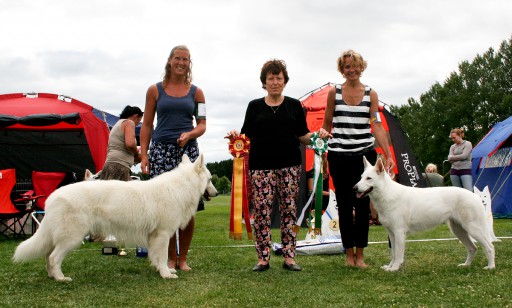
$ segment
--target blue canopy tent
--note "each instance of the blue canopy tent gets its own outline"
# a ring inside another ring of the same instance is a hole
[[[472,172],[475,186],[481,190],[488,185],[492,200],[492,208],[493,216],[497,218],[512,218],[512,116],[504,121],[497,123],[477,145],[473,150],[472,155]]]

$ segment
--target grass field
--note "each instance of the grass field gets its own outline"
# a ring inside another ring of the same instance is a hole
[[[388,244],[370,244],[365,251],[369,269],[345,268],[343,255],[298,256],[297,261],[303,268],[303,272],[290,272],[282,269],[282,257],[272,255],[270,271],[255,274],[250,270],[257,261],[255,249],[244,233],[242,241],[229,240],[229,196],[219,196],[206,204],[206,210],[197,214],[196,230],[189,254],[189,265],[194,269],[190,272],[178,272],[179,279],[163,280],[145,258],[136,258],[134,249],[128,250],[129,255],[125,257],[101,255],[101,243],[86,243],[68,255],[63,264],[63,272],[74,279],[71,283],[59,283],[47,278],[43,259],[24,264],[12,264],[10,259],[19,241],[0,239],[0,306],[5,307],[258,307],[452,307],[512,307],[512,219],[495,220],[495,234],[503,240],[495,244],[497,269],[493,271],[483,270],[486,260],[480,248],[472,266],[468,268],[457,267],[465,258],[465,248],[454,239],[446,226],[413,235],[408,239],[449,239],[440,241],[413,241],[406,244],[406,266],[398,272],[384,272],[379,266],[389,262]],[[386,242],[387,236],[382,226],[371,226],[370,231],[370,242]],[[304,239],[307,230],[302,229],[297,239]],[[279,231],[274,229],[274,240],[279,241]]]

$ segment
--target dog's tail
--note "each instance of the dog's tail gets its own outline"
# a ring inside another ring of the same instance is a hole
[[[48,255],[51,251],[52,247],[52,237],[50,233],[49,234],[50,229],[44,224],[42,224],[35,234],[30,238],[22,242],[16,249],[14,254],[12,258],[13,262],[18,263],[29,261],[38,258]]]

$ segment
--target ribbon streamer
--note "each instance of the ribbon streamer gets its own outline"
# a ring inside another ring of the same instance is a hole
[[[249,206],[247,190],[247,171],[245,161],[249,153],[250,139],[243,134],[236,137],[230,137],[229,148],[230,153],[234,157],[233,162],[232,188],[231,201],[230,224],[230,239],[242,240],[242,214],[244,218],[248,236],[248,239],[252,240],[253,238],[249,215]]]
[[[311,137],[311,143],[308,147],[314,150],[315,154],[314,159],[314,166],[313,191],[308,200],[303,208],[302,212],[297,221],[295,230],[298,230],[300,227],[304,218],[306,211],[309,207],[314,195],[316,195],[317,199],[315,209],[315,233],[320,234],[321,226],[321,207],[323,187],[322,186],[323,177],[319,177],[322,173],[322,157],[327,150],[328,145],[327,143],[327,139],[320,138],[317,132],[314,132]],[[321,190],[318,192],[317,186]]]

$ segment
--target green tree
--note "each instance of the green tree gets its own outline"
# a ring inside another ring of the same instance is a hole
[[[466,131],[465,138],[476,145],[494,124],[507,118],[512,114],[512,35],[509,40],[502,42],[497,53],[491,48],[481,55],[477,55],[471,62],[465,61],[459,64],[457,72],[452,72],[448,78],[441,84],[437,82],[425,93],[420,95],[419,101],[409,97],[408,103],[401,106],[392,106],[391,111],[396,115],[408,137],[416,157],[424,164],[432,162],[441,166],[446,159],[451,142],[448,137],[452,128],[461,127]]]
[[[231,190],[231,183],[229,179],[225,176],[224,176],[220,178],[218,182],[218,186],[216,186],[217,189],[219,193],[224,194],[226,194],[230,192]]]
[[[233,165],[233,159],[228,159],[230,160],[226,160],[218,162],[211,163],[207,163],[207,167],[211,173],[211,174],[215,174],[219,176],[220,179],[223,176],[230,178],[232,177]]]

